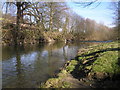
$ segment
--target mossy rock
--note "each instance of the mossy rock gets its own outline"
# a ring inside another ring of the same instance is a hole
[[[67,82],[63,81],[65,82],[62,82],[62,88],[70,88],[71,87],[71,83]]]
[[[43,84],[43,88],[59,88],[61,84],[61,83],[58,78],[52,78],[48,80],[45,84],[44,86]]]

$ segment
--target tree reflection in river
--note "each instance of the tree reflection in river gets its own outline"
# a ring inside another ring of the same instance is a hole
[[[25,83],[23,83],[25,79],[24,78],[22,67],[21,58],[19,48],[18,46],[15,47],[16,57],[16,69],[17,75],[16,73],[17,79],[16,86],[19,87],[17,86],[21,87],[25,86],[23,84]]]

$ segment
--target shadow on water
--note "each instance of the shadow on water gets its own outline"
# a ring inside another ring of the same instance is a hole
[[[84,68],[87,66],[89,66],[93,64],[94,62],[95,61],[96,61],[99,56],[99,54],[107,51],[120,51],[120,48],[108,48],[106,49],[94,52],[88,54],[84,54],[80,56],[75,57],[76,60],[78,60],[78,63],[75,67],[75,68],[71,73],[73,77],[79,80],[85,78],[87,78],[88,74],[91,70],[90,68],[89,70]],[[105,87],[104,88],[108,87],[119,88],[120,82],[120,74],[116,74],[118,75],[114,75],[111,77],[107,77],[103,79],[99,80],[94,80],[94,87],[101,88]],[[93,56],[86,59],[87,61],[88,59],[88,62],[84,64],[79,60],[79,57],[87,57],[88,56]],[[120,65],[120,58],[118,55],[118,63],[116,64]],[[80,70],[80,66],[82,66],[81,68]]]

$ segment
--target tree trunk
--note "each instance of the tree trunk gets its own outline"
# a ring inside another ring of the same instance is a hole
[[[20,24],[21,12],[21,2],[17,2],[17,24],[16,22],[17,26],[17,30],[20,30]]]
[[[50,32],[53,28],[53,7],[51,2],[50,4],[50,15],[49,28]]]
[[[14,44],[17,45],[18,45],[18,33],[20,29],[20,23],[21,11],[21,2],[16,2],[17,10],[17,14],[16,27],[14,31]]]

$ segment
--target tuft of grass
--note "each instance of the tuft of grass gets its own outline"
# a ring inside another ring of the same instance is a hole
[[[71,60],[70,63],[70,65],[66,67],[66,71],[70,73],[71,72],[74,70],[76,65],[77,65],[78,61],[74,60]]]

